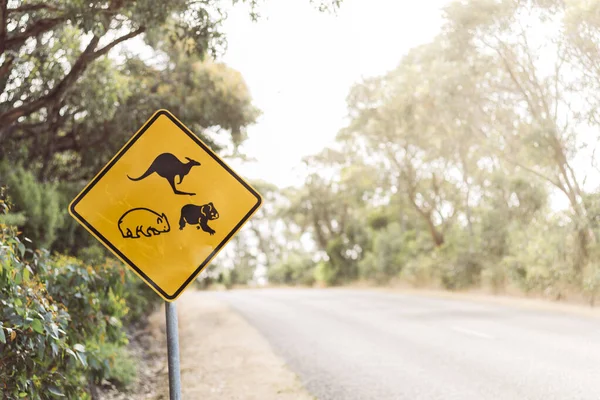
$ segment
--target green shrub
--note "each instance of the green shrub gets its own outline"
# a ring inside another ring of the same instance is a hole
[[[115,260],[108,260],[96,266],[87,265],[76,258],[58,255],[51,257],[47,251],[28,251],[14,231],[2,225],[0,236],[0,390],[10,398],[26,397],[32,399],[66,396],[75,399],[87,399],[90,386],[106,379],[124,387],[133,380],[135,367],[125,348],[127,341],[123,324],[137,321],[152,310],[153,303],[159,299],[142,281]]]
[[[435,270],[437,266],[437,260],[429,254],[417,254],[414,258],[410,259],[400,273],[400,277],[416,287],[422,287],[431,284],[435,275]]]
[[[98,265],[104,263],[107,258],[107,251],[102,246],[97,244],[92,245],[88,246],[81,249],[77,252],[77,258],[84,262],[85,264]]]
[[[48,271],[46,283],[50,295],[65,306],[71,316],[68,333],[70,341],[83,344],[85,349],[88,377],[94,384],[99,384],[101,380],[110,378],[110,370],[114,365],[111,361],[111,355],[106,353],[105,345],[110,343],[122,346],[127,345],[127,339],[123,328],[122,321],[128,310],[123,294],[125,282],[124,275],[124,270],[117,271],[114,266],[107,263],[96,267],[87,266],[81,261],[72,257],[58,256],[52,260],[53,267]]]
[[[568,286],[576,283],[576,277],[574,263],[576,259],[577,245],[572,229],[560,225],[558,221],[533,220],[531,224],[521,229],[512,231],[509,237],[509,252],[502,260],[502,264],[506,270],[510,280],[525,292],[540,293],[556,299],[562,298]]]
[[[69,337],[69,327],[71,317],[64,305],[49,295],[43,282],[37,279],[40,273],[44,274],[48,260],[48,254],[42,251],[30,252],[11,230],[4,226],[0,227],[0,390],[8,398],[26,397],[32,399],[66,396],[68,398],[87,399],[84,389],[86,383],[82,368],[85,357],[81,344],[73,342]],[[23,260],[27,252],[30,257],[30,263]]]
[[[320,261],[317,265],[314,271],[314,277],[316,282],[322,285],[329,286],[335,284],[338,276],[338,272],[335,267],[331,262],[325,261]]]
[[[296,252],[292,252],[285,257],[282,261],[270,267],[268,271],[268,276],[269,282],[279,284],[284,284],[288,285],[297,284],[310,286],[314,284],[315,280],[314,273],[315,264],[308,253],[307,254]]]
[[[7,186],[7,195],[11,202],[16,205],[12,211],[25,218],[21,221],[6,221],[10,222],[18,222],[18,226],[25,232],[25,236],[31,239],[37,248],[50,248],[57,237],[57,232],[64,222],[67,216],[66,207],[62,207],[60,195],[55,184],[39,182],[33,174],[19,166],[14,166],[3,162],[0,166],[0,186]]]
[[[414,256],[413,252],[412,243],[415,239],[413,231],[407,233],[402,231],[400,224],[394,222],[384,227],[379,231],[375,233],[375,236],[372,250],[366,253],[362,260],[360,260],[358,265],[359,271],[359,276],[364,279],[369,279],[379,283],[385,283],[391,278],[399,274],[406,263],[408,258]]]
[[[501,263],[495,262],[493,263],[487,263],[482,267],[481,278],[482,284],[487,287],[491,288],[494,293],[498,293],[505,289],[507,281],[507,276],[506,271],[504,267]]]
[[[117,345],[113,343],[106,343],[100,350],[99,355],[104,359],[109,360],[111,367],[107,371],[107,379],[122,388],[127,388],[133,383],[137,375],[137,366],[136,361],[125,347]]]

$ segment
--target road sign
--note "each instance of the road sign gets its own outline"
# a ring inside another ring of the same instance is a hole
[[[261,196],[176,118],[166,110],[158,110],[93,179],[73,201],[69,208],[71,215],[118,257],[129,266],[165,300],[170,301],[176,299],[261,205]]]

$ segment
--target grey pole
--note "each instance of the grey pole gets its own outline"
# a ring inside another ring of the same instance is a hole
[[[178,333],[178,322],[175,302],[165,302],[166,315],[167,337],[168,361],[169,383],[170,400],[182,400],[181,391],[180,368]]]

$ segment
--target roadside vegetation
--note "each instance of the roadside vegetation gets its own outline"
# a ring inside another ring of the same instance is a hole
[[[109,260],[93,266],[73,257],[49,254],[47,250],[33,250],[13,228],[0,223],[0,391],[4,398],[27,398],[31,399],[60,397],[86,399],[97,393],[97,388],[104,380],[124,388],[135,379],[136,360],[130,357],[126,347],[128,342],[124,326],[137,323],[152,311],[157,296],[136,277],[117,262]]]
[[[254,268],[264,265],[271,284],[338,285],[365,279],[378,285],[396,281],[418,286],[434,286],[452,290],[479,287],[541,295],[554,299],[577,296],[594,305],[600,289],[600,206],[597,149],[600,125],[599,108],[600,1],[515,1],[476,0],[450,3],[446,8],[443,29],[434,40],[411,50],[394,70],[385,75],[364,79],[349,90],[347,125],[338,133],[336,144],[305,160],[307,177],[303,186],[280,190],[266,184],[260,187],[268,201],[237,245],[248,248],[233,277],[240,283],[255,278]]]
[[[232,1],[177,0],[173,1],[67,0],[38,1],[0,0],[0,399],[99,399],[99,388],[107,382],[123,390],[135,379],[138,360],[133,357],[127,347],[132,327],[142,326],[160,298],[107,252],[66,213],[69,202],[131,136],[158,109],[167,108],[216,151],[228,157],[243,157],[238,148],[246,137],[246,129],[259,115],[241,73],[217,61],[227,45],[221,25],[233,3],[244,3],[250,18],[259,18],[259,1]],[[314,6],[324,11],[337,7],[340,0],[314,1]]]
[[[228,287],[267,279],[271,284],[332,286],[364,281],[379,285],[395,282],[454,290],[484,287],[498,292],[515,290],[556,299],[579,297],[593,305],[600,294],[600,168],[596,158],[600,124],[600,2],[577,0],[468,0],[447,5],[443,29],[435,39],[410,51],[392,72],[360,81],[349,90],[347,122],[333,146],[305,159],[306,180],[300,187],[278,188],[264,181],[253,184],[264,197],[264,206],[224,252],[235,253],[235,266],[222,256],[199,285],[219,282]],[[143,323],[159,297],[115,260],[67,214],[67,204],[157,108],[169,109],[216,151],[230,157],[243,157],[238,148],[260,114],[240,73],[217,61],[226,43],[221,27],[229,2],[217,0],[47,1],[0,0],[0,392],[6,399],[98,399],[97,387],[107,381],[124,388],[135,378],[136,362],[127,351],[129,326]],[[260,1],[243,0],[251,18],[258,17]],[[340,0],[310,1],[324,11],[339,6]]]

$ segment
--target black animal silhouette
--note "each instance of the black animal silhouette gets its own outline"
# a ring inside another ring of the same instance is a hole
[[[170,226],[165,214],[160,215],[152,210],[145,208],[136,208],[128,211],[122,215],[118,222],[118,226],[121,233],[124,238],[140,238],[140,234],[146,237],[162,234],[170,231]]]
[[[170,153],[164,153],[157,156],[145,173],[137,178],[133,178],[128,175],[128,178],[133,181],[138,181],[143,179],[155,172],[160,176],[167,179],[172,188],[174,193],[178,195],[195,195],[195,193],[190,193],[179,191],[175,185],[175,178],[179,176],[179,182],[176,184],[181,184],[184,178],[190,171],[192,167],[201,165],[200,162],[184,157],[189,161],[186,163],[182,163],[177,157]]]
[[[202,228],[203,231],[212,235],[216,232],[211,228],[207,224],[209,220],[215,220],[219,218],[219,214],[211,201],[210,203],[200,206],[192,204],[188,204],[182,207],[181,212],[181,216],[179,222],[179,229],[181,230],[185,227],[186,223],[192,225],[198,225],[197,229]]]

